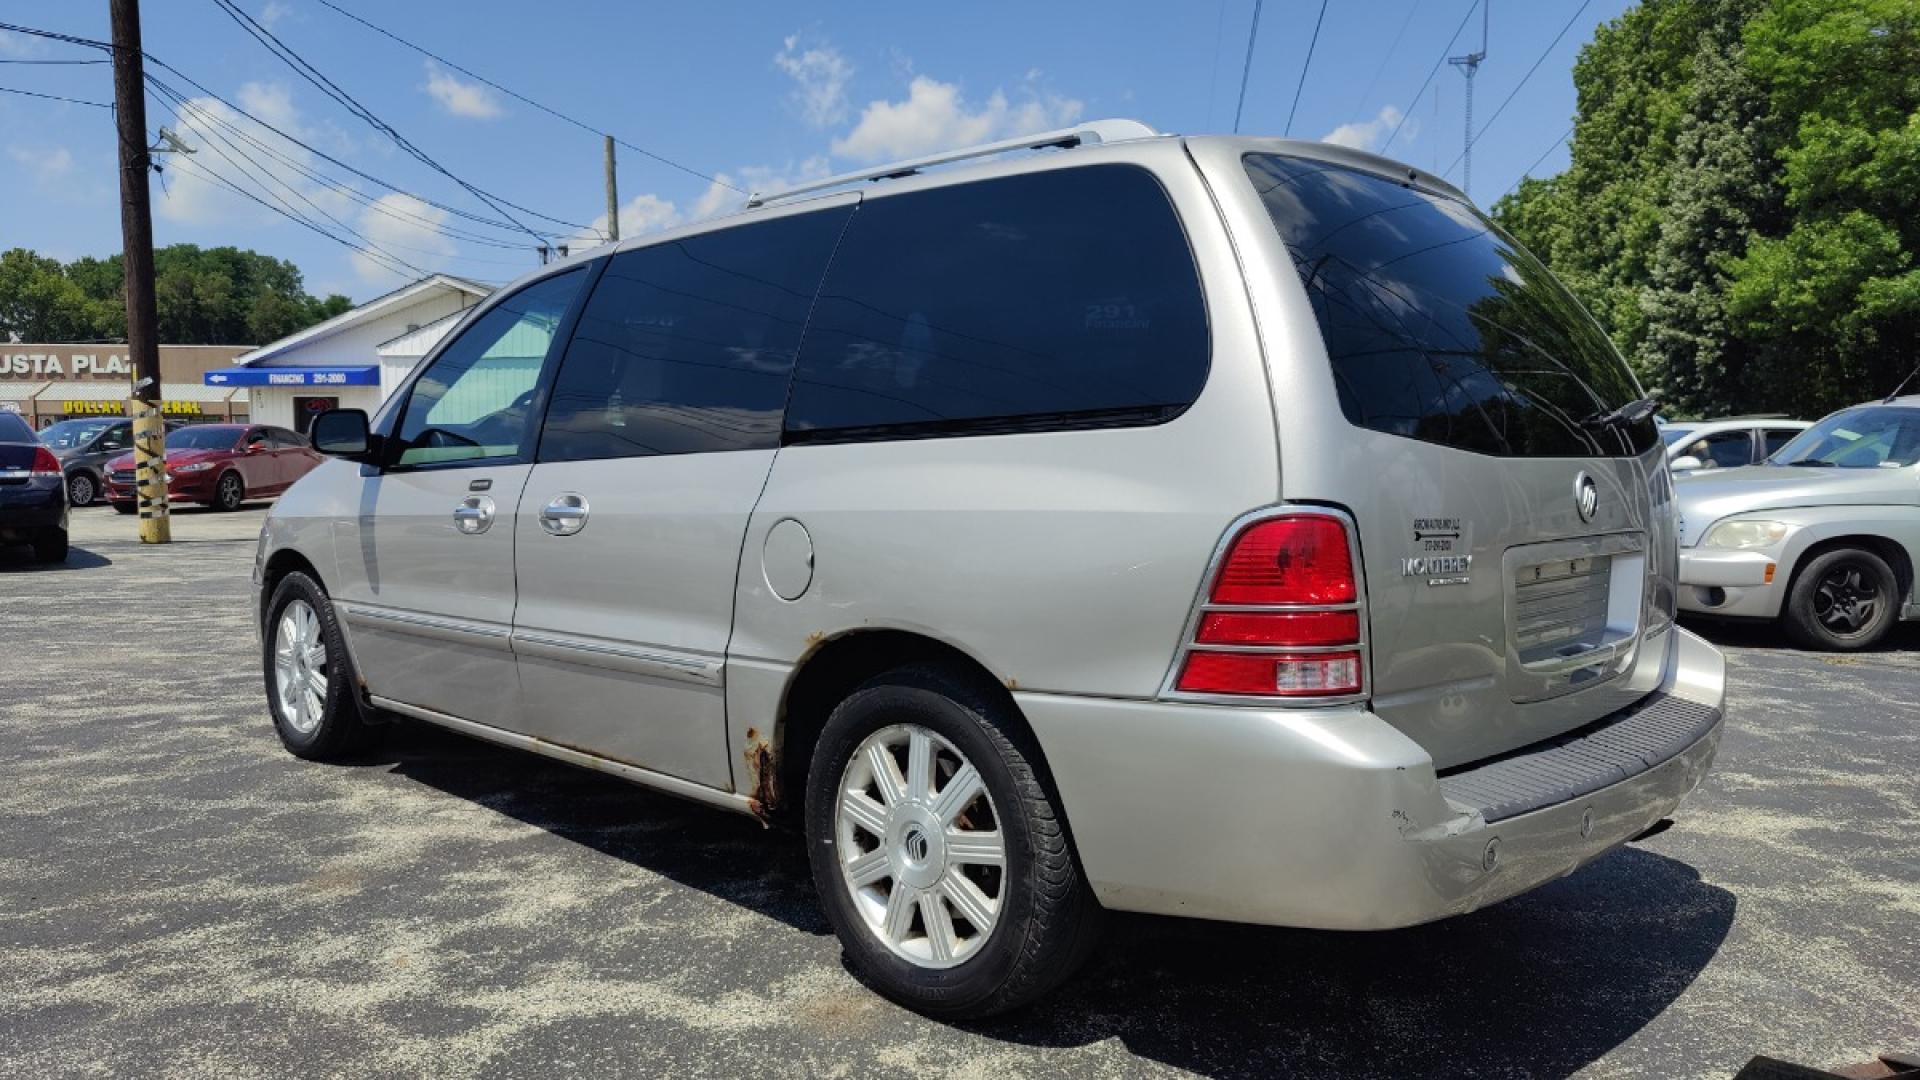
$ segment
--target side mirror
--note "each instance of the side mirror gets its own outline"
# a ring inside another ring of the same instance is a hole
[[[1674,472],[1690,471],[1697,470],[1703,467],[1704,463],[1700,458],[1692,455],[1684,455],[1669,462],[1670,470]]]
[[[319,414],[313,420],[309,432],[313,449],[325,454],[363,462],[371,462],[373,457],[373,438],[367,413],[360,409],[334,409]]]
[[[242,451],[248,454],[254,454],[262,452],[268,448],[268,443],[264,440],[256,440],[246,444]]]

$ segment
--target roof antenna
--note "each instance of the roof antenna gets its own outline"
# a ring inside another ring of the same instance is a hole
[[[1920,366],[1916,366],[1914,370],[1907,375],[1881,403],[1885,404],[1892,403],[1915,377],[1920,374]]]

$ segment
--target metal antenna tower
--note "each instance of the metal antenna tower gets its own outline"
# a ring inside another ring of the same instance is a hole
[[[1447,62],[1461,70],[1465,78],[1464,137],[1463,159],[1464,163],[1462,189],[1471,200],[1471,150],[1473,142],[1473,88],[1479,65],[1487,56],[1488,35],[1491,0],[1481,0],[1483,19],[1482,43],[1479,50],[1464,55],[1449,57]]]

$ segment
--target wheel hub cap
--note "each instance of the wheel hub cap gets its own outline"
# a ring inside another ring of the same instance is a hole
[[[292,729],[303,734],[313,732],[322,719],[328,685],[327,652],[315,611],[305,600],[295,599],[284,608],[275,629],[274,648],[274,676],[281,719]]]
[[[836,843],[844,883],[866,928],[893,953],[921,967],[948,968],[970,958],[989,938],[1005,898],[1005,849],[996,809],[977,770],[949,741],[918,725],[893,725],[873,734],[856,749],[843,773],[835,819]]]

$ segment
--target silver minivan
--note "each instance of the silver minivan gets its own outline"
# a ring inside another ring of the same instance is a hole
[[[1598,326],[1545,269],[1439,178],[1351,149],[1263,138],[1182,138],[1114,120],[882,168],[751,201],[742,213],[584,253],[502,289],[468,316],[374,416],[343,410],[316,419],[315,446],[337,456],[282,497],[262,531],[256,568],[269,709],[287,748],[309,759],[347,754],[396,715],[443,726],[800,830],[823,906],[856,972],[884,994],[933,1016],[979,1017],[1028,1001],[1068,977],[1108,909],[1337,930],[1401,927],[1471,911],[1555,879],[1657,825],[1702,778],[1722,732],[1724,661],[1674,622],[1677,557],[1670,482],[1648,402]]]

